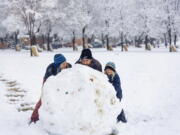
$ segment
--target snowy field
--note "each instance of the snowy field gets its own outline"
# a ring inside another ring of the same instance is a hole
[[[121,79],[123,94],[123,98],[122,103],[128,120],[127,124],[120,123],[116,125],[120,135],[169,135],[180,134],[180,127],[179,129],[180,121],[180,88],[179,84],[180,80],[180,53],[169,53],[167,48],[154,49],[150,52],[143,49],[130,48],[130,52],[120,52],[120,48],[112,52],[108,52],[103,49],[92,49],[93,56],[103,64],[103,69],[107,61],[112,61],[116,63],[117,69]],[[68,61],[72,64],[80,57],[80,51],[74,52],[70,49],[60,49],[53,52],[46,52],[40,53],[40,57],[30,57],[29,51],[16,52],[11,50],[0,50],[0,130],[2,135],[45,135],[49,134],[41,128],[40,122],[29,126],[28,124],[34,105],[38,100],[41,94],[42,79],[48,64],[52,62],[54,54],[59,53],[63,53],[66,57]]]

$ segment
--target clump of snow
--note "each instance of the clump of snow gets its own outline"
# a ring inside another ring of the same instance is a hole
[[[108,81],[107,77],[102,73],[92,69],[86,66],[80,65],[75,65],[73,68],[62,71],[61,73],[54,77],[50,77],[45,84],[43,89],[42,100],[42,106],[40,110],[40,120],[43,126],[48,132],[65,135],[102,135],[110,133],[116,124],[116,119],[118,115],[121,111],[121,105],[119,101],[116,97],[115,91],[112,85]]]

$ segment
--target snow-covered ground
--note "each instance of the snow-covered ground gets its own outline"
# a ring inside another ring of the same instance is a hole
[[[180,53],[169,53],[167,48],[152,49],[154,50],[145,52],[143,48],[139,49],[131,48],[130,52],[120,52],[120,49],[117,49],[112,52],[108,52],[103,49],[92,49],[93,56],[101,62],[103,66],[109,61],[116,62],[117,70],[121,78],[123,93],[123,98],[122,102],[128,120],[127,124],[120,123],[115,126],[119,131],[119,135],[123,134],[124,135],[157,135],[161,134],[166,135],[180,134],[180,113],[180,89],[179,85],[180,77]],[[44,52],[40,54],[40,57],[30,57],[29,51],[16,52],[12,50],[0,50],[0,126],[1,134],[6,135],[44,135],[48,134],[41,127],[40,123],[28,125],[29,118],[32,112],[32,108],[39,98],[41,94],[42,79],[48,64],[52,62],[54,54],[59,53],[63,53],[69,62],[73,64],[80,57],[80,51],[74,52],[70,49],[60,49],[53,52]],[[20,111],[24,109],[29,111]]]

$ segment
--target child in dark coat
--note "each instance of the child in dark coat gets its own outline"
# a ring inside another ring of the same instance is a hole
[[[50,76],[56,76],[59,72],[60,74],[61,70],[68,68],[71,68],[72,67],[71,64],[66,62],[66,58],[61,54],[56,54],[54,57],[54,62],[49,65],[46,70],[46,72],[43,79],[43,85]],[[41,98],[37,103],[34,110],[33,111],[32,116],[31,114],[31,119],[30,123],[34,122],[35,124],[39,119],[39,113],[38,111],[42,103],[41,100]]]
[[[55,76],[60,72],[62,72],[60,71],[67,68],[71,68],[72,67],[70,63],[66,62],[66,58],[61,54],[56,54],[54,57],[54,62],[49,65],[46,70],[46,72],[43,79],[43,84],[47,79],[48,78],[53,75],[54,76]]]
[[[112,62],[108,62],[106,65],[104,70],[106,75],[107,75],[108,78],[110,83],[113,85],[115,90],[116,90],[116,95],[117,97],[121,102],[122,98],[122,94],[121,83],[119,75],[117,74],[115,64]],[[123,108],[121,112],[118,116],[117,119],[118,122],[121,121],[125,123],[127,122],[124,112]]]
[[[79,59],[76,63],[77,64],[87,65],[88,66],[98,71],[102,72],[102,67],[99,61],[94,58],[93,59],[92,53],[90,49],[83,49],[81,53],[81,55]]]

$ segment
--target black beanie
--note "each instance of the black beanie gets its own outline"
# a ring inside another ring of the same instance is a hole
[[[93,59],[92,54],[90,49],[83,49],[80,57],[82,59],[92,59],[92,57]]]

